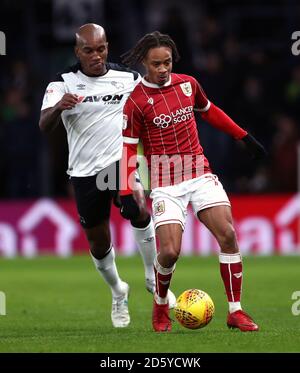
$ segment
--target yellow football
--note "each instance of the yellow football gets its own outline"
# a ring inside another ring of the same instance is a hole
[[[210,322],[213,317],[215,309],[213,301],[207,293],[201,290],[197,289],[190,289],[183,292],[177,299],[177,303],[174,309],[175,316],[179,323],[183,326],[190,329],[197,329],[202,328]]]

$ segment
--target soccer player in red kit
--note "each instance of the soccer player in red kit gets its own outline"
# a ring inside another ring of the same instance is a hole
[[[179,56],[176,45],[170,37],[156,31],[146,35],[128,52],[123,57],[123,62],[131,66],[140,62],[145,66],[146,74],[140,83],[134,88],[124,108],[122,175],[128,181],[121,192],[122,212],[123,216],[130,219],[138,214],[139,210],[133,196],[133,184],[131,179],[136,164],[137,144],[141,139],[151,174],[151,194],[153,214],[156,231],[160,244],[160,250],[155,260],[156,290],[154,296],[152,324],[155,331],[162,332],[171,330],[167,297],[167,293],[180,251],[188,204],[191,203],[196,216],[212,233],[217,240],[221,249],[219,257],[221,275],[225,288],[229,305],[227,320],[228,327],[237,328],[243,331],[258,331],[258,326],[242,308],[240,303],[242,283],[242,261],[233,225],[230,203],[221,183],[211,170],[200,144],[193,110],[199,111],[203,119],[218,129],[225,132],[238,140],[242,140],[256,158],[265,156],[265,149],[253,136],[240,127],[219,108],[209,101],[197,80],[187,75],[172,73],[173,58],[178,61]]]

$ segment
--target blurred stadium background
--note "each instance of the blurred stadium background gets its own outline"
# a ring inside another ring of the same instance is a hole
[[[0,101],[0,255],[11,257],[19,254],[29,257],[48,251],[64,256],[87,249],[87,243],[79,227],[71,189],[66,173],[67,165],[67,144],[63,127],[46,136],[39,133],[38,120],[42,98],[46,86],[56,73],[73,62],[74,30],[86,22],[97,22],[106,28],[110,47],[110,60],[115,61],[145,33],[157,29],[171,35],[177,43],[182,58],[173,71],[194,75],[202,84],[209,98],[223,109],[235,120],[255,135],[268,148],[269,158],[260,162],[253,162],[240,146],[230,138],[198,120],[199,133],[207,156],[214,170],[219,176],[232,199],[237,229],[244,254],[270,254],[275,253],[300,254],[299,226],[300,198],[297,194],[297,181],[300,177],[298,161],[300,104],[300,57],[292,54],[292,34],[300,25],[300,4],[296,1],[261,1],[189,0],[128,0],[124,1],[110,0],[31,0],[27,1],[1,0],[0,26],[6,37],[6,56],[1,56]],[[190,214],[183,245],[183,253],[211,254],[217,251],[217,246],[205,229]],[[117,211],[113,211],[112,228],[115,244],[119,251],[129,255],[136,251],[128,222],[120,218]]]
[[[300,165],[299,156],[300,130],[300,56],[292,54],[292,33],[300,29],[300,2],[291,0],[283,1],[183,0],[2,0],[0,7],[0,30],[6,34],[6,56],[0,56],[0,257],[0,289],[7,295],[7,317],[1,319],[0,351],[188,351],[299,351],[299,307],[292,313],[292,299],[297,300],[299,283],[300,225]],[[197,258],[182,257],[171,286],[177,295],[189,287],[199,287],[207,291],[215,301],[217,312],[215,321],[190,342],[190,332],[175,329],[175,333],[158,341],[150,332],[151,297],[144,291],[142,265],[137,257],[125,257],[137,252],[130,227],[115,208],[112,213],[111,227],[115,246],[124,257],[118,257],[120,271],[133,287],[131,302],[133,326],[125,331],[113,331],[109,319],[110,293],[86,256],[75,256],[64,262],[54,256],[69,257],[78,253],[87,254],[88,246],[79,225],[71,188],[67,176],[67,146],[64,128],[58,128],[47,137],[39,132],[38,121],[43,94],[48,82],[64,67],[74,62],[73,48],[75,29],[87,22],[99,23],[106,28],[110,49],[110,61],[114,62],[144,34],[157,29],[171,35],[177,43],[182,58],[173,71],[194,75],[202,84],[209,98],[261,141],[269,152],[268,159],[254,163],[235,141],[198,119],[201,142],[214,171],[218,174],[231,198],[237,231],[246,266],[244,301],[263,329],[256,337],[224,332],[226,309],[225,298],[217,267],[217,258],[203,257],[218,253],[217,245],[205,228],[198,223],[190,212],[183,242],[183,254],[196,254]],[[55,254],[45,258],[39,254]],[[37,258],[27,261],[22,257]],[[22,258],[6,260],[18,256]]]

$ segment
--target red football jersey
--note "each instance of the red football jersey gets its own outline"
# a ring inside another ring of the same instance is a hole
[[[196,122],[194,115],[194,109],[204,112],[209,109],[210,103],[197,80],[187,75],[171,73],[169,82],[162,87],[149,83],[144,79],[139,83],[131,94],[124,108],[125,128],[123,132],[124,143],[137,143],[141,140],[151,173],[152,187],[170,185],[211,172],[208,161],[204,155],[199,140]],[[159,182],[159,186],[153,179],[153,175]]]

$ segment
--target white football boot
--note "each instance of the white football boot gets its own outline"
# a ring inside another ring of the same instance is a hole
[[[177,302],[175,294],[169,289],[168,290],[167,297],[168,299],[169,309],[174,309],[176,306]]]
[[[169,289],[168,290],[167,297],[168,299],[169,309],[171,309],[175,308],[176,304],[176,298],[173,292]],[[155,290],[155,281],[148,278],[146,278],[146,288],[150,293],[154,294]]]
[[[117,297],[113,297],[112,304],[112,310],[111,315],[112,323],[115,328],[121,328],[126,327],[129,325],[130,321],[130,317],[128,308],[129,286],[127,283],[123,282],[124,290],[124,295]]]

